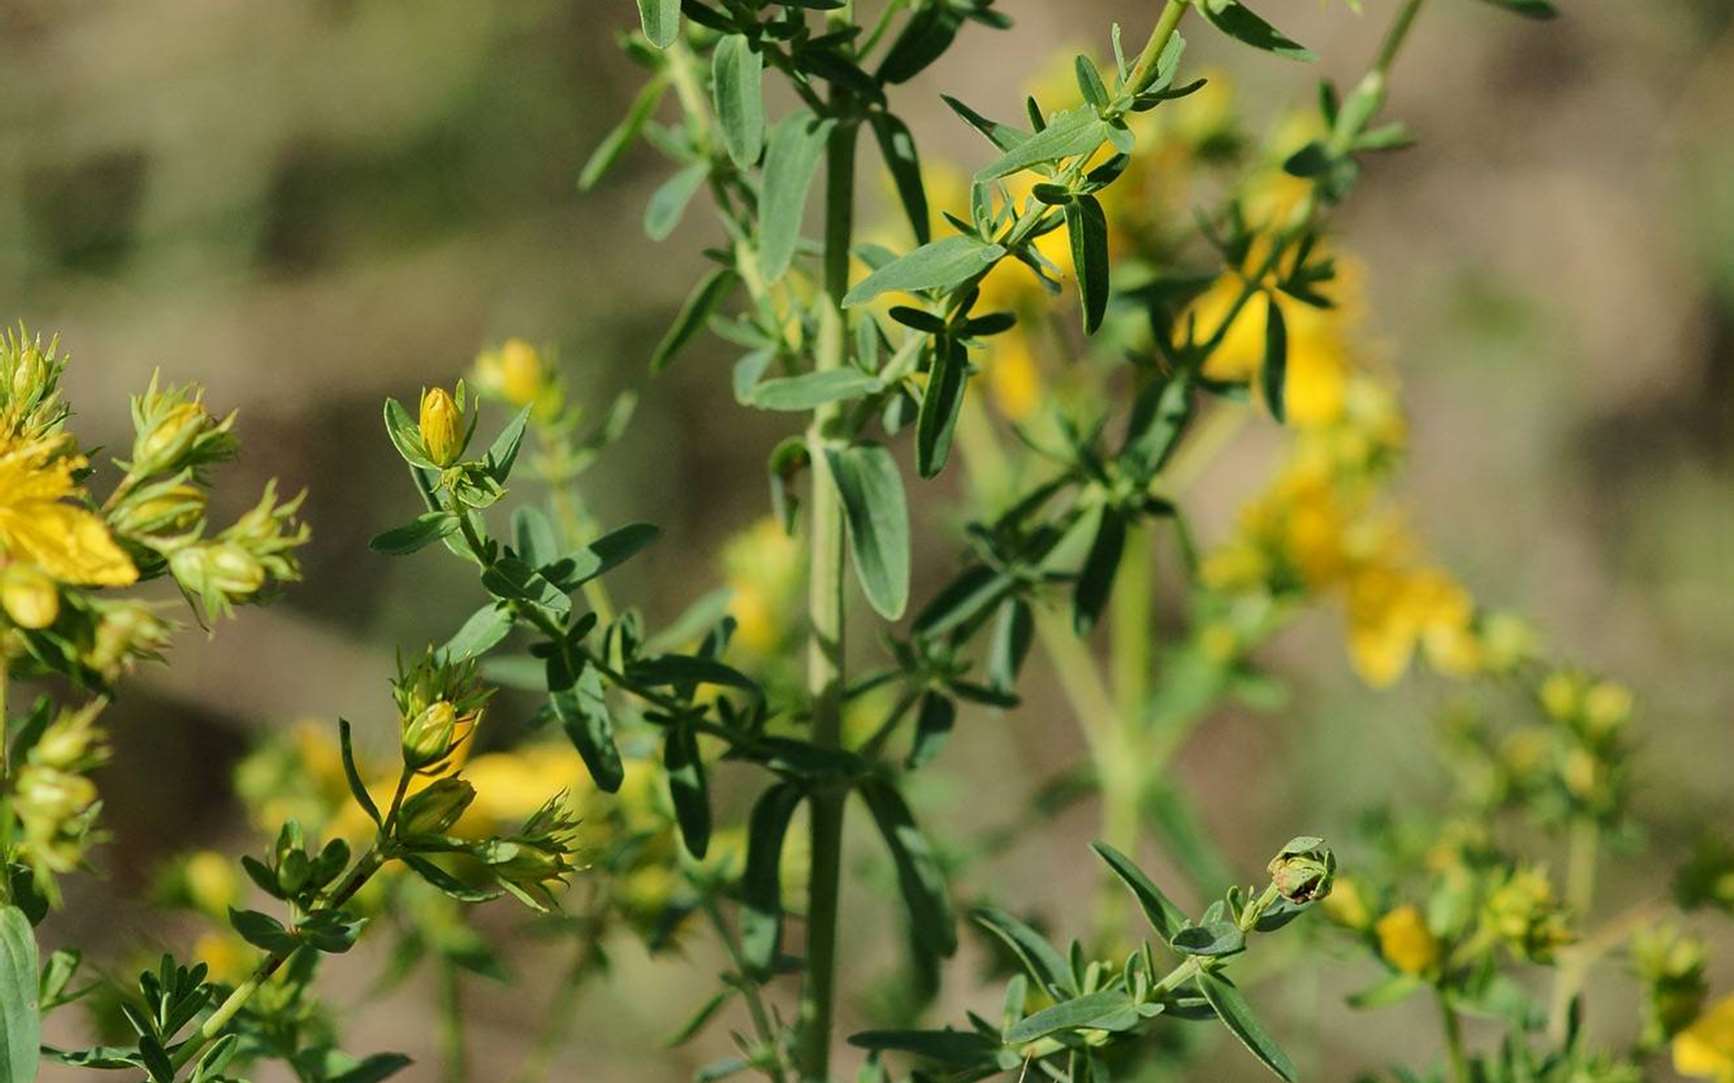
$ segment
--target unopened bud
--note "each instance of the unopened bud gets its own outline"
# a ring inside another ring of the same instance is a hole
[[[428,456],[437,466],[446,467],[456,462],[462,452],[463,424],[462,414],[452,395],[442,388],[435,387],[425,391],[421,399],[419,421],[419,433]]]
[[[416,771],[435,765],[447,756],[453,746],[457,719],[455,708],[450,701],[441,699],[422,711],[405,726],[402,737],[402,752],[405,764]]]
[[[475,790],[468,782],[457,778],[446,778],[436,781],[407,800],[401,809],[398,824],[399,833],[408,836],[439,834],[452,827],[475,798]]]
[[[138,433],[135,439],[133,455],[133,468],[141,474],[155,473],[170,467],[184,457],[210,421],[210,416],[201,404],[194,400],[176,404]]]
[[[1304,836],[1292,839],[1269,864],[1268,871],[1279,896],[1291,902],[1303,905],[1329,896],[1336,870],[1336,860],[1333,852],[1320,837]]]

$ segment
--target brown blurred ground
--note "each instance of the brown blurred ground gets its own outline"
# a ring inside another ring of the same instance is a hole
[[[646,384],[644,358],[694,276],[711,228],[696,208],[676,238],[655,247],[638,230],[642,202],[664,169],[639,151],[594,195],[575,194],[577,167],[633,94],[639,77],[611,41],[633,16],[626,0],[288,2],[11,0],[0,12],[0,316],[60,332],[76,361],[69,380],[86,442],[115,444],[125,425],[125,398],[153,369],[207,384],[213,404],[240,407],[244,476],[309,486],[307,581],[282,604],[182,641],[174,671],[150,674],[126,701],[118,761],[106,780],[115,896],[82,887],[50,933],[110,946],[161,935],[129,900],[160,856],[185,844],[239,845],[223,789],[248,734],[301,716],[382,718],[392,646],[439,636],[469,608],[467,586],[454,566],[374,558],[364,541],[413,506],[376,425],[379,399],[454,375],[480,347],[510,334],[557,346],[576,385],[600,404],[620,386],[647,385],[633,433],[594,477],[592,496],[607,519],[650,518],[668,530],[652,581],[629,569],[622,590],[664,616],[712,581],[717,540],[762,513],[761,465],[775,428],[712,404],[728,355],[708,345],[659,382]],[[1419,148],[1380,161],[1340,221],[1369,268],[1376,329],[1404,382],[1417,433],[1408,495],[1432,539],[1481,597],[1531,613],[1564,652],[1628,677],[1641,692],[1650,806],[1672,842],[1734,810],[1725,783],[1734,754],[1734,499],[1734,5],[1714,0],[1638,4],[1566,0],[1567,18],[1537,27],[1466,0],[1435,0],[1398,71],[1391,108],[1421,135]],[[1396,779],[1427,779],[1418,742],[1429,694],[1371,695],[1347,676],[1333,615],[1321,614],[1286,637],[1277,656],[1300,690],[1292,718],[1223,717],[1203,734],[1183,764],[1232,856],[1251,865],[1285,825],[1302,819],[1329,832]],[[973,31],[967,47],[900,93],[926,146],[975,149],[936,98],[951,90],[990,112],[1014,112],[1021,79],[1063,42],[1098,46],[1111,16],[1140,28],[1150,4],[1001,0],[1020,25],[1006,36]],[[695,948],[698,973],[623,945],[613,983],[590,994],[571,1066],[582,1080],[682,1079],[715,1043],[679,1057],[655,1053],[672,1003],[695,1002],[709,986],[709,952]],[[935,805],[968,822],[986,818],[974,793],[1004,793],[1006,811],[1075,739],[1055,695],[1038,689],[1005,727],[963,726]],[[995,871],[1000,889],[1054,909],[1087,894],[1089,813],[1081,809]],[[1342,80],[1359,71],[1389,3],[1366,0],[1366,10],[1265,3]],[[1319,1039],[1300,1055],[1341,1074],[1411,1044],[1398,1026],[1369,1040],[1334,999],[1297,995],[1290,1019],[1320,1016]],[[474,987],[477,1062],[518,1044],[551,977],[517,944],[526,992]],[[1249,100],[1308,101],[1314,73],[1238,51],[1200,31],[1195,55],[1235,72]],[[365,1045],[430,1054],[422,989],[365,1008]],[[1198,505],[1220,524],[1268,461],[1257,439],[1213,473]],[[883,929],[851,939],[849,973],[873,972]],[[1609,892],[1635,893],[1642,863],[1613,872]],[[1324,967],[1325,992],[1354,986],[1353,967]],[[947,1000],[974,1004],[963,963]],[[160,794],[200,793],[166,808]]]

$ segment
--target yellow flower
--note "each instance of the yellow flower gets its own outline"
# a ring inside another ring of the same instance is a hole
[[[1683,1076],[1712,1079],[1720,1083],[1734,1083],[1734,995],[1720,1000],[1675,1038],[1672,1045],[1674,1070]]]
[[[1338,878],[1332,891],[1321,903],[1324,914],[1331,920],[1346,927],[1357,930],[1366,928],[1372,921],[1370,909],[1356,882],[1350,878]]]
[[[771,653],[784,642],[792,628],[789,617],[796,609],[802,581],[802,567],[797,546],[773,517],[764,517],[736,535],[725,547],[722,560],[726,582],[731,592],[728,610],[737,623],[733,643],[759,657]]]
[[[1417,975],[1427,972],[1437,965],[1441,955],[1439,942],[1429,929],[1419,908],[1413,904],[1406,904],[1382,916],[1375,927],[1381,953],[1385,959],[1402,972]]]
[[[1027,336],[1020,326],[995,339],[989,353],[986,376],[995,405],[1003,416],[1012,421],[1026,420],[1036,412],[1044,395],[1042,377]]]
[[[243,980],[248,974],[253,964],[254,951],[235,935],[225,932],[208,932],[201,935],[193,946],[192,953],[195,959],[208,967],[210,980],[233,984]]]
[[[522,407],[535,401],[544,388],[545,370],[539,351],[522,339],[512,338],[507,340],[496,350],[484,353],[476,359],[477,382],[483,390],[493,392],[514,405]]]
[[[450,393],[442,388],[436,387],[424,391],[420,404],[419,419],[419,432],[429,458],[440,467],[449,466],[456,462],[463,449],[462,412]]]
[[[72,476],[87,464],[83,456],[64,453],[67,441],[57,436],[30,441],[0,440],[0,547],[14,557],[27,557],[58,582],[92,586],[122,586],[136,582],[138,572],[114,540],[100,517],[72,502],[82,495]]]
[[[1629,688],[1617,682],[1609,681],[1599,681],[1584,695],[1583,706],[1585,720],[1590,731],[1597,735],[1607,734],[1621,726],[1629,719],[1633,708],[1633,697]]]
[[[239,885],[231,864],[225,856],[213,851],[199,851],[189,856],[183,866],[183,876],[189,901],[202,912],[216,916],[226,916],[228,909],[239,900]]]

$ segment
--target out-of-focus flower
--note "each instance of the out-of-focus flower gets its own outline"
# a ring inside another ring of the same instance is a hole
[[[1630,952],[1633,969],[1643,984],[1642,1029],[1640,1041],[1645,1049],[1655,1049],[1676,1036],[1699,1016],[1708,988],[1705,977],[1706,953],[1703,941],[1668,924],[1641,931],[1632,937]]]
[[[1574,938],[1549,880],[1538,868],[1522,868],[1514,871],[1489,894],[1485,908],[1485,914],[1490,927],[1519,956],[1535,962],[1548,962],[1557,948],[1571,942]]]
[[[478,354],[471,372],[471,380],[479,393],[517,407],[534,406],[533,415],[538,421],[549,421],[559,414],[563,397],[552,367],[534,346],[521,338],[509,338],[497,347]]]
[[[1374,928],[1381,955],[1395,968],[1407,974],[1420,975],[1433,970],[1439,963],[1441,956],[1440,943],[1428,927],[1420,908],[1411,903],[1396,908],[1379,919]]]
[[[1674,1038],[1672,1045],[1672,1058],[1675,1071],[1684,1076],[1710,1079],[1720,1083],[1734,1083],[1734,995],[1720,1000],[1688,1027]]]
[[[730,591],[729,612],[737,624],[733,642],[752,654],[761,657],[775,652],[795,629],[791,618],[798,610],[804,569],[796,542],[783,531],[774,518],[766,517],[757,521],[726,544],[722,558],[725,580]]]

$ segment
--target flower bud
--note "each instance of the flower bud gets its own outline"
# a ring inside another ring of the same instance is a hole
[[[1536,962],[1547,962],[1552,958],[1554,950],[1574,939],[1547,876],[1537,869],[1517,869],[1489,895],[1485,907],[1485,916],[1491,928],[1521,957]]]
[[[457,461],[463,450],[463,416],[458,404],[445,389],[436,387],[424,392],[420,403],[419,430],[424,447],[430,460],[440,467],[450,466]]]
[[[124,501],[109,517],[109,523],[116,532],[125,535],[177,534],[192,530],[205,515],[206,492],[198,486],[184,482],[152,486]]]
[[[18,627],[34,630],[49,627],[58,618],[60,607],[59,593],[55,582],[39,568],[29,564],[15,563],[7,566],[0,574],[0,607]]]
[[[1331,849],[1319,837],[1303,836],[1292,839],[1270,863],[1267,870],[1279,895],[1290,902],[1304,904],[1324,898],[1330,894],[1336,870],[1336,860]]]
[[[400,812],[398,823],[398,834],[409,836],[439,834],[452,827],[475,798],[475,789],[465,780],[454,778],[445,778],[434,782],[405,801]]]
[[[404,727],[401,745],[405,764],[416,771],[431,767],[444,759],[453,747],[457,720],[455,708],[449,700],[440,699],[423,710]]]
[[[191,449],[211,420],[209,414],[198,401],[184,401],[176,404],[150,420],[148,425],[137,431],[133,452],[133,467],[140,475],[156,473],[176,465]]]

